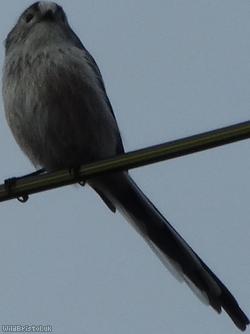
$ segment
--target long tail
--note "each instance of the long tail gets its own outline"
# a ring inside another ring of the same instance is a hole
[[[197,295],[201,299],[209,304],[219,313],[224,309],[238,328],[244,331],[249,323],[249,319],[240,308],[236,300],[225,286],[208,267],[177,232],[143,193],[129,175],[126,172],[113,174],[104,178],[94,179],[89,183],[99,194],[111,210],[115,211],[116,208],[124,214],[164,263],[178,279],[187,283]]]

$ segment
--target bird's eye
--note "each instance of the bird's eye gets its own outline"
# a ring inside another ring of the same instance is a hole
[[[28,23],[34,18],[34,14],[30,13],[28,13],[25,18],[26,23]]]

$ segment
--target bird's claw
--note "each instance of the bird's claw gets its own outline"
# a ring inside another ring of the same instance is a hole
[[[78,181],[79,185],[83,187],[84,185],[85,187],[86,181],[82,179],[81,180],[80,172],[80,168],[78,167],[71,167],[73,168],[69,168],[69,174],[72,175],[73,178]],[[79,180],[80,178],[80,182]]]
[[[6,179],[4,182],[5,188],[8,194],[10,194],[13,187],[14,185],[15,187],[17,180],[20,178],[14,177],[12,178]],[[17,200],[22,203],[26,203],[28,201],[29,197],[27,194],[23,194],[19,196],[18,195]]]
[[[80,186],[84,187],[86,185],[86,181],[85,180],[81,180],[79,183]]]
[[[32,173],[19,177],[15,177],[7,179],[4,182],[7,193],[10,194],[13,186],[15,186],[17,181],[20,180],[24,180],[30,177],[34,177],[45,173],[47,171],[43,168],[41,169],[36,171]],[[23,194],[17,197],[18,201],[22,203],[26,203],[28,201],[29,197],[29,195],[27,194]]]
[[[22,203],[26,203],[29,199],[29,195],[25,194],[24,195],[17,197],[17,200]]]
[[[12,187],[16,184],[17,179],[18,178],[14,177],[12,178],[11,178],[4,180],[5,189],[9,195],[10,191],[11,192]]]

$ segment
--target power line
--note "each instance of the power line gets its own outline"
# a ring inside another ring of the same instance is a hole
[[[135,151],[109,159],[104,160],[86,165],[81,166],[77,173],[67,170],[62,170],[37,176],[32,176],[18,179],[8,182],[8,186],[5,184],[0,185],[0,202],[16,198],[27,200],[29,195],[51,189],[56,188],[86,180],[104,173],[130,169],[135,168],[165,160],[167,160],[205,150],[231,143],[250,138],[250,121],[244,122],[230,126],[191,136]]]

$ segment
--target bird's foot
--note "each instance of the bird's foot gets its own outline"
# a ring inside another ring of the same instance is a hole
[[[80,172],[80,167],[73,167],[69,168],[69,174],[72,175],[72,176],[79,184],[80,185],[83,187],[85,186],[86,182],[85,180],[81,179]]]
[[[17,181],[26,179],[27,178],[34,176],[37,176],[42,174],[46,172],[45,168],[38,170],[32,173],[19,177],[15,177],[4,180],[5,188],[8,194],[10,194],[13,187],[14,186],[15,186]],[[22,196],[16,198],[22,203],[24,203],[28,201],[29,197],[27,194],[23,194]]]

